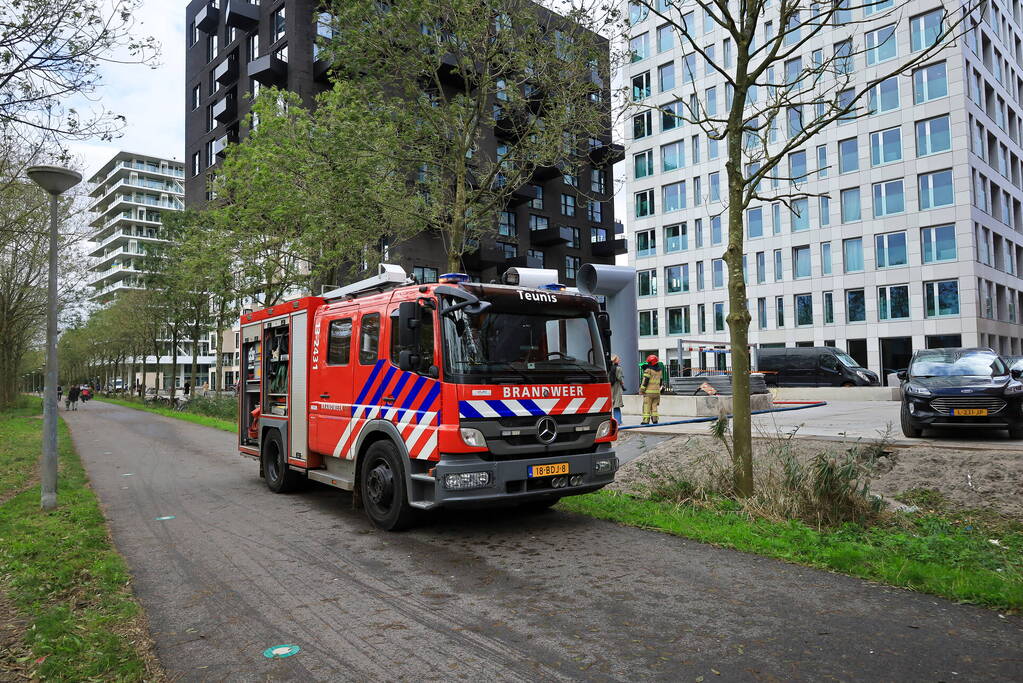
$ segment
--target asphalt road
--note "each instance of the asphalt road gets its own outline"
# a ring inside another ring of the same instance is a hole
[[[232,435],[122,407],[92,401],[76,413],[64,413],[111,524],[114,540],[133,571],[135,590],[146,609],[160,659],[173,680],[671,680],[821,680],[962,681],[1023,679],[1023,620],[976,608],[654,533],[558,512],[529,516],[508,512],[445,514],[423,528],[399,534],[374,531],[348,495],[322,486],[292,495],[271,495],[258,477],[256,464],[235,454]],[[297,644],[303,650],[289,659],[266,660],[262,650],[280,644]]]

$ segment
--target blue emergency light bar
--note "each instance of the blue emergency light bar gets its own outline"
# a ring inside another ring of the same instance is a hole
[[[565,285],[558,283],[550,283],[552,284],[547,284],[540,287],[540,289],[551,291],[562,291],[566,289]]]
[[[456,284],[469,281],[470,277],[466,274],[462,273],[448,273],[442,275],[438,278],[438,282],[442,284]]]

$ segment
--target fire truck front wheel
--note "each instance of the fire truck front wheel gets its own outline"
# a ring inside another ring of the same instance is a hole
[[[407,528],[416,522],[417,517],[416,510],[409,505],[405,477],[399,453],[393,444],[387,440],[381,440],[372,444],[361,458],[360,490],[362,501],[368,516],[375,526],[384,530],[395,531]]]
[[[276,493],[284,493],[294,490],[300,483],[300,478],[298,474],[290,469],[286,461],[285,452],[280,434],[277,430],[269,430],[264,437],[262,447],[262,468],[266,484],[270,490]]]

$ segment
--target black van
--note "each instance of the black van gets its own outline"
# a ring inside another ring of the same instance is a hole
[[[819,347],[757,348],[757,370],[764,373],[766,383],[770,386],[879,386],[878,376],[874,372],[862,367],[847,353],[835,347]]]

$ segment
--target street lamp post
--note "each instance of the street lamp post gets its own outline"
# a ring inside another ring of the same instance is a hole
[[[32,166],[26,172],[29,178],[47,192],[50,196],[49,257],[46,342],[47,346],[46,369],[44,388],[44,427],[41,472],[41,506],[43,510],[53,510],[57,504],[57,478],[58,466],[57,443],[57,403],[56,388],[58,380],[57,339],[57,262],[58,240],[58,197],[83,180],[80,174],[72,170],[53,166]]]

